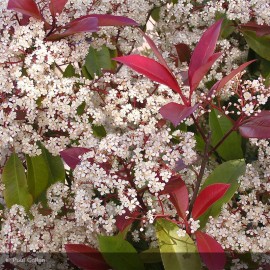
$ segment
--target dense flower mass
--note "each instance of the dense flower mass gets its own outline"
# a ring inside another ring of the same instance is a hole
[[[270,30],[270,3],[257,0],[209,1],[180,0],[176,1],[158,0],[66,1],[62,11],[53,16],[51,6],[54,1],[44,0],[35,1],[43,19],[23,14],[14,8],[6,8],[12,1],[2,0],[0,4],[0,201],[0,228],[1,253],[18,252],[65,252],[65,244],[83,244],[102,251],[101,237],[125,234],[125,238],[140,252],[153,248],[161,248],[159,227],[170,221],[175,237],[192,243],[197,253],[210,252],[214,250],[203,250],[200,239],[215,241],[216,253],[226,251],[232,255],[226,269],[247,269],[253,262],[260,270],[270,264],[270,225],[269,204],[270,180],[269,110],[270,58],[263,48],[269,39]],[[191,56],[201,38],[212,24],[219,31],[212,52],[205,50],[209,56],[194,73],[203,73],[192,91],[191,68],[199,64]],[[163,71],[157,79],[153,78],[157,69],[143,71],[120,58],[135,54],[158,60]],[[96,31],[79,31],[66,35],[82,17],[92,13],[99,19]],[[14,178],[31,198],[15,202],[9,192]],[[125,23],[101,23],[102,14],[128,17],[140,24]],[[177,88],[161,82],[165,73]],[[206,203],[202,193],[207,187],[212,196]],[[253,252],[251,259],[240,256],[241,252]],[[73,265],[62,262],[62,269],[73,269]],[[215,47],[222,54],[213,61]],[[169,103],[176,111],[167,110]],[[8,170],[15,171],[19,171],[16,177]],[[245,66],[241,64],[256,59]],[[63,165],[60,154],[67,164]],[[210,267],[201,255],[203,262]]]

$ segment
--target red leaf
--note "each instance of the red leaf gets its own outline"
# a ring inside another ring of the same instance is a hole
[[[124,231],[124,229],[134,222],[134,218],[137,218],[140,214],[140,212],[135,210],[131,214],[130,211],[126,211],[126,213],[120,216],[117,216],[116,219],[116,225],[118,229],[120,232]],[[126,220],[126,217],[130,217],[128,218]]]
[[[176,176],[172,176],[168,183],[165,186],[164,190],[159,193],[161,195],[165,194],[169,194],[170,196],[170,201],[172,202],[176,209],[179,216],[184,220],[186,219],[186,212],[188,208],[189,197],[187,188],[184,182],[179,175],[174,175]]]
[[[195,106],[191,107],[173,102],[171,102],[161,107],[159,111],[163,118],[172,122],[174,126],[176,126],[183,120],[189,116],[197,109],[198,105],[197,103]]]
[[[239,127],[240,134],[244,137],[249,138],[265,139],[269,139],[270,137],[270,111],[263,111],[256,116],[252,116]]]
[[[197,45],[194,50],[192,55],[189,67],[189,80],[191,87],[191,91],[190,95],[191,97],[193,91],[194,91],[196,85],[194,82],[192,86],[192,82],[195,80],[193,78],[197,72],[200,68],[208,63],[213,55],[220,32],[221,27],[222,23],[222,20],[219,20],[205,31]],[[204,74],[204,75],[200,74],[201,75],[196,77],[201,77],[201,79],[209,69],[211,67],[209,62],[207,70]]]
[[[134,54],[134,55],[113,58],[113,60],[115,60],[119,62],[128,66],[139,73],[144,75],[150,79],[152,80],[168,86],[175,91],[179,93],[181,92],[180,88],[177,81],[173,75],[167,70],[168,69],[156,61],[152,59],[139,55]]]
[[[97,18],[98,20],[98,25],[99,27],[104,26],[139,26],[139,24],[135,21],[127,17],[122,16],[118,16],[107,14],[89,14],[91,15],[86,15],[74,20],[74,21],[78,21],[82,20],[86,18]]]
[[[56,14],[60,15],[62,12],[65,6],[68,1],[69,0],[51,0],[49,6],[50,11],[53,17],[57,16],[56,15]]]
[[[65,244],[65,249],[70,260],[73,264],[82,269],[87,270],[109,270],[110,268],[105,261],[99,251],[90,247],[86,245],[80,244]]]
[[[193,92],[198,86],[200,82],[210,69],[214,63],[220,56],[223,53],[219,52],[212,55],[206,63],[198,68],[192,77],[189,77],[190,91],[190,96],[191,96]]]
[[[7,9],[16,11],[28,16],[33,17],[37,19],[43,20],[43,18],[40,12],[36,3],[32,0],[9,0],[8,4]]]
[[[75,169],[75,168],[80,162],[81,161],[79,157],[80,156],[90,151],[90,149],[79,147],[75,147],[71,148],[68,148],[60,152],[60,154],[62,158],[65,162],[71,169]]]
[[[177,44],[175,46],[177,52],[178,58],[180,61],[181,62],[188,62],[188,63],[190,62],[191,52],[190,48],[187,44],[181,43]]]
[[[213,184],[208,186],[201,191],[195,201],[192,211],[192,216],[194,220],[198,219],[207,209],[224,195],[229,188],[231,184],[216,183],[218,184]]]
[[[159,61],[160,65],[161,64],[168,69],[169,72],[171,73],[171,72],[165,60],[162,55],[159,51],[157,47],[151,38],[148,36],[142,31],[140,31],[141,33],[144,37],[151,48],[155,55]]]
[[[85,32],[97,32],[98,30],[98,22],[97,18],[85,18],[85,19],[77,21],[74,20],[64,27],[68,29],[62,33],[50,35],[47,39],[48,41],[52,41],[56,40],[75,34]]]
[[[246,30],[257,32],[256,33],[257,36],[262,36],[269,35],[270,33],[270,26],[265,24],[261,25],[259,25],[254,22],[249,22],[245,24],[242,24],[240,25],[241,29]]]
[[[240,72],[244,70],[245,68],[256,60],[252,60],[250,61],[245,63],[240,66],[234,70],[229,74],[217,82],[213,85],[209,92],[209,95],[212,95],[213,91],[218,91],[224,87],[230,80]]]
[[[209,270],[223,270],[226,263],[226,256],[222,247],[217,241],[210,236],[200,231],[196,231],[195,233],[198,250],[203,261],[206,265]]]

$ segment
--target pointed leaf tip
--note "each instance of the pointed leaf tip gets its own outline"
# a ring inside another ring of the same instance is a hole
[[[218,183],[217,184],[213,184],[208,186],[201,191],[195,201],[192,211],[192,216],[194,220],[198,219],[202,214],[206,212],[209,207],[218,200],[226,193],[230,186],[230,184]]]
[[[113,58],[113,60],[117,61],[123,64],[128,66],[137,72],[147,77],[152,80],[165,85],[169,87],[175,91],[175,92],[179,93],[181,92],[180,88],[176,79],[168,70],[168,69],[161,64],[154,60],[140,55],[135,54],[133,55],[125,56]]]
[[[189,76],[189,81],[191,86],[190,95],[191,95],[203,77],[208,71],[213,64],[220,55],[214,54],[217,42],[220,32],[223,19],[219,20],[207,29],[202,36],[194,50],[191,57],[188,74]],[[193,78],[196,76],[196,79]]]

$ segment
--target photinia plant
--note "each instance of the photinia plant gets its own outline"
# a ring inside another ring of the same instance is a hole
[[[51,250],[66,251],[69,261],[64,267],[87,269],[152,269],[159,270],[190,269],[205,269],[216,270],[236,268],[234,261],[243,256],[246,261],[251,259],[234,251],[248,251],[267,247],[266,240],[259,236],[268,234],[269,163],[270,114],[268,100],[270,93],[263,78],[253,80],[258,71],[253,68],[259,65],[265,78],[269,77],[268,49],[269,25],[254,21],[252,5],[251,21],[243,23],[217,11],[214,17],[196,21],[197,26],[187,18],[177,17],[182,4],[175,1],[158,5],[150,1],[146,22],[151,16],[155,21],[153,27],[161,39],[162,48],[171,47],[176,50],[163,55],[146,30],[147,26],[125,16],[131,10],[138,21],[145,22],[140,13],[147,1],[140,2],[94,1],[90,3],[62,0],[9,0],[7,8],[13,11],[1,16],[8,19],[3,24],[5,29],[1,31],[3,58],[0,62],[3,79],[0,86],[5,89],[0,92],[0,146],[3,151],[0,156],[1,189],[3,196],[0,206],[0,239],[4,239],[2,249],[4,253],[27,251],[26,257],[37,251]],[[183,7],[196,15],[209,8],[208,1],[189,1]],[[237,63],[248,55],[247,61],[235,69],[228,54],[240,54]],[[144,38],[152,51],[141,49],[142,54],[133,54],[135,47]],[[183,30],[184,35],[176,36],[175,44],[162,43],[174,31],[178,33]],[[213,20],[214,24],[204,31],[193,50],[195,35]],[[171,13],[176,27],[173,31],[165,26]],[[104,26],[110,26],[91,36],[73,36],[78,33],[96,32]],[[226,46],[237,46],[236,52],[225,51]],[[255,265],[267,268],[265,260]],[[228,1],[221,7],[226,11],[230,5]],[[192,33],[186,42],[182,40],[187,33]],[[123,64],[141,75],[122,68]],[[10,262],[6,261],[5,267],[11,268]],[[191,23],[184,26],[186,19]],[[149,57],[152,53],[156,60]]]

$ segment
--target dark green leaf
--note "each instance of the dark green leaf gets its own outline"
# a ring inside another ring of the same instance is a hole
[[[31,157],[27,155],[26,157],[27,163],[27,180],[29,192],[30,192],[35,202],[37,202],[38,199],[41,194],[47,189],[49,177],[49,173],[46,162],[44,159],[43,155],[35,156],[36,157]]]
[[[98,236],[100,252],[108,264],[115,270],[133,270],[144,269],[144,266],[137,252],[133,246],[127,241],[117,236]]]
[[[110,55],[110,57],[111,59],[117,57],[118,55],[117,50],[115,50],[109,49]],[[117,62],[113,60],[111,60],[111,70],[115,71],[117,68]]]
[[[4,167],[2,176],[2,180],[5,186],[4,197],[6,204],[9,208],[13,205],[16,204],[24,206],[27,211],[32,205],[33,199],[27,188],[27,181],[24,168],[22,163],[18,157],[16,153],[13,153],[8,160]]]
[[[261,59],[260,64],[260,68],[262,76],[265,78],[265,85],[268,87],[270,84],[270,61],[263,59]]]
[[[245,31],[243,30],[242,32],[249,47],[253,49],[257,54],[264,58],[268,60],[270,60],[269,48],[270,46],[270,35],[262,36],[257,36],[255,32],[246,30]]]
[[[63,74],[63,77],[66,78],[76,77],[77,76],[75,72],[75,69],[70,63],[66,68]]]
[[[156,21],[159,21],[160,17],[160,7],[156,7],[158,8],[154,8],[151,13],[151,17]]]
[[[179,237],[177,233],[179,227],[175,224],[167,220],[163,219],[158,219],[156,222],[156,232],[159,243],[160,251],[163,263],[165,270],[185,270],[190,269],[194,270],[201,269],[201,263],[200,258],[195,245],[192,239],[191,239],[187,233],[184,237]]]
[[[209,123],[211,131],[211,144],[214,148],[217,144],[233,126],[232,122],[223,114],[222,114],[217,110],[215,109],[211,111],[209,118]],[[217,148],[217,152],[223,159],[228,160],[239,159],[243,158],[243,152],[241,146],[241,136],[235,131],[230,134],[222,144]]]
[[[236,28],[234,25],[233,21],[232,21],[228,19],[227,18],[226,14],[218,12],[217,12],[216,16],[216,20],[223,19],[223,20],[220,33],[220,37],[223,39],[225,39],[233,33]]]
[[[217,217],[221,211],[221,208],[224,203],[228,203],[231,199],[237,190],[239,186],[238,178],[245,173],[246,165],[244,159],[238,160],[233,160],[223,163],[215,168],[215,169],[205,181],[201,189],[203,189],[211,184],[222,183],[230,184],[230,187],[223,197],[216,201],[200,218],[200,223],[201,227],[204,227],[209,217],[210,216]]]
[[[93,135],[98,138],[102,138],[106,136],[106,131],[104,127],[105,126],[100,126],[92,124],[94,125],[92,125]]]
[[[82,115],[84,113],[86,105],[86,103],[84,100],[77,108],[77,113],[78,115]]]
[[[48,182],[49,186],[57,182],[61,182],[64,183],[65,179],[65,171],[63,162],[60,156],[59,155],[55,156],[52,155],[43,145],[39,144],[39,146],[42,150],[42,155],[47,165],[48,173],[49,177]]]
[[[201,135],[197,134],[195,134],[196,144],[196,149],[201,152],[203,152],[205,148],[205,143]]]
[[[95,75],[100,76],[102,75],[102,69],[107,70],[111,70],[112,68],[112,62],[110,53],[109,49],[105,46],[103,45],[101,49],[97,50],[91,47],[90,46],[89,51],[87,57],[86,55],[85,66],[88,72],[91,76],[93,79]]]
[[[89,72],[88,73],[86,66],[84,66],[86,65],[82,66],[82,73],[85,78],[91,80],[93,79],[93,76],[92,78]]]

